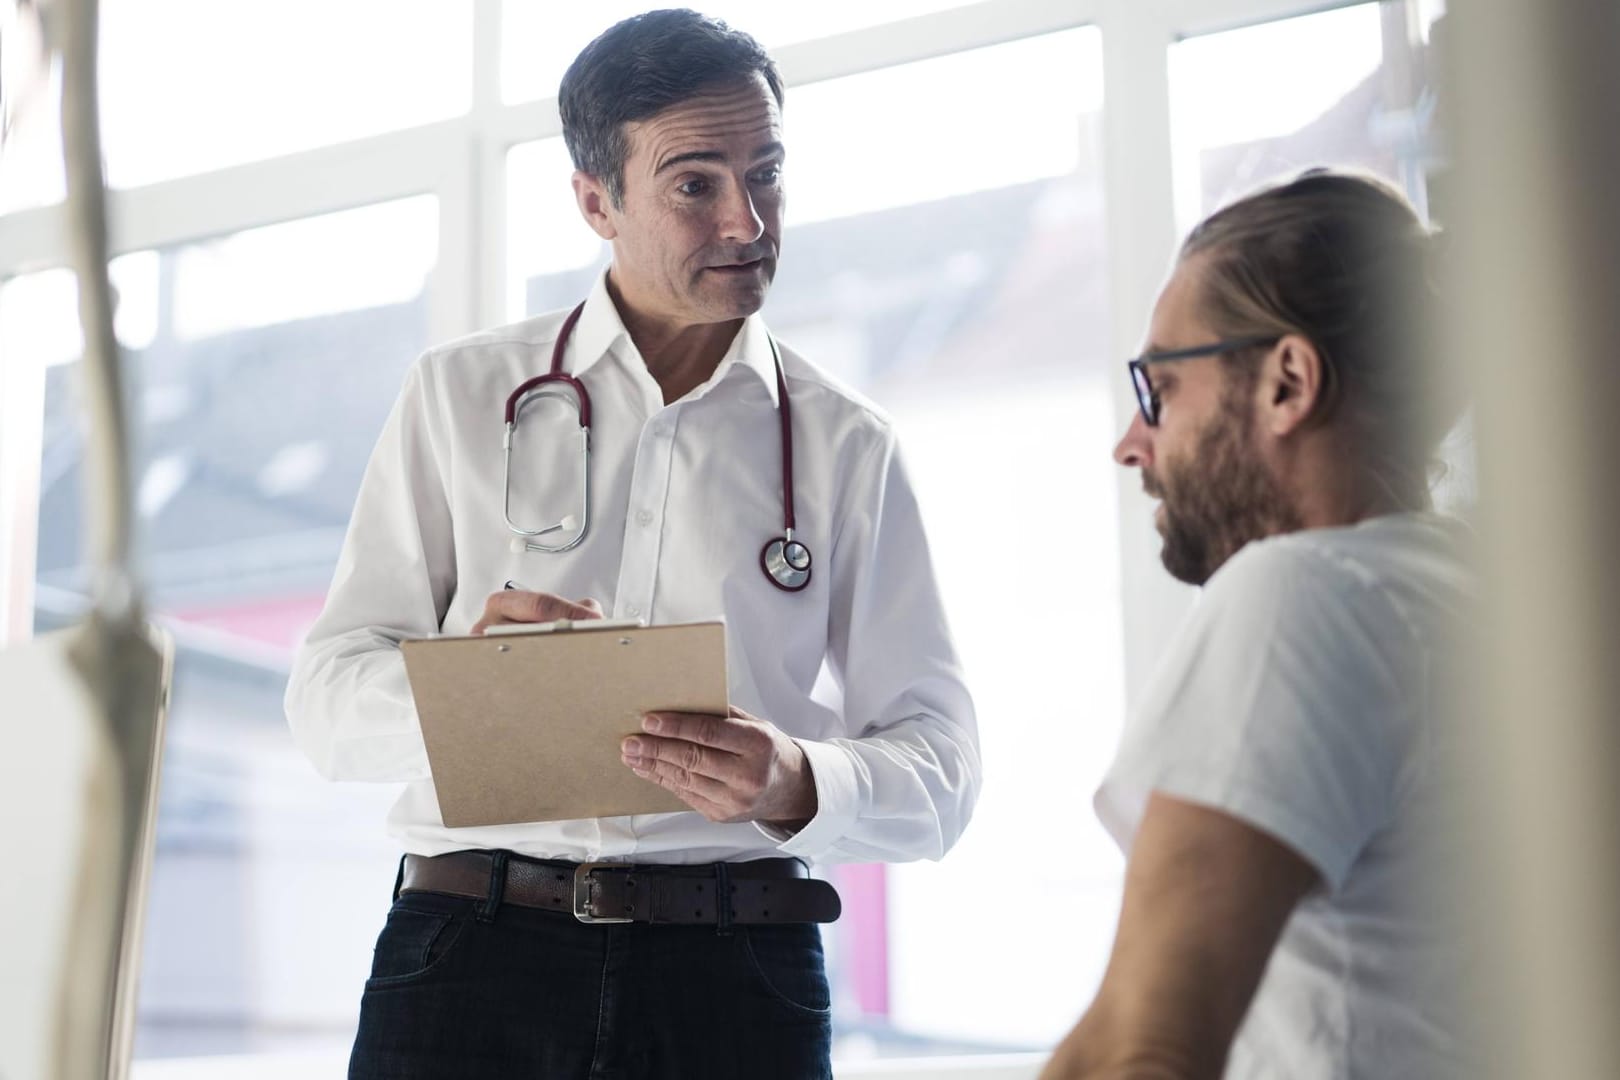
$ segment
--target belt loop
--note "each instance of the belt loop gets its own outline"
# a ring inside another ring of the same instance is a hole
[[[396,873],[396,877],[392,891],[391,902],[398,900],[402,887],[407,855],[401,855]]]
[[[491,853],[491,867],[488,893],[485,899],[477,904],[476,917],[479,922],[488,923],[493,921],[504,897],[508,866],[509,852],[505,850],[496,850]]]
[[[731,936],[733,932],[732,927],[733,916],[732,893],[729,877],[729,866],[725,861],[714,863],[716,886],[716,915],[718,936]]]

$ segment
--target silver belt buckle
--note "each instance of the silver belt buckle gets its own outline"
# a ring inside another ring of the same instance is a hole
[[[621,916],[597,916],[590,911],[590,874],[599,869],[608,869],[624,872],[630,871],[632,867],[619,863],[592,862],[579,864],[574,871],[572,913],[579,922],[590,924],[618,924],[634,922],[632,918]]]

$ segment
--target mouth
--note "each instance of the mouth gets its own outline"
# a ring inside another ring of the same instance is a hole
[[[713,266],[706,268],[709,272],[716,273],[726,276],[744,276],[760,272],[764,267],[764,259],[757,259],[749,262]]]

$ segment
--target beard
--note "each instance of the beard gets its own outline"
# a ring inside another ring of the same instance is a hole
[[[1161,558],[1166,570],[1179,581],[1201,586],[1230,558],[1249,541],[1301,528],[1299,515],[1254,448],[1253,416],[1243,394],[1224,395],[1220,411],[1201,435],[1190,459],[1183,463],[1166,463],[1160,475],[1144,467],[1144,491],[1161,499],[1162,518],[1158,526],[1163,539]]]

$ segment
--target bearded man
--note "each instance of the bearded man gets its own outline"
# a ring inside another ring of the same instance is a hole
[[[1129,363],[1141,410],[1114,452],[1156,498],[1164,566],[1178,579],[1204,587],[1200,602],[1165,651],[1095,801],[1100,818],[1128,855],[1123,907],[1112,957],[1097,999],[1049,1063],[1043,1077],[1357,1079],[1475,1075],[1459,1033],[1456,997],[1466,952],[1443,896],[1449,872],[1433,839],[1452,798],[1442,782],[1453,741],[1434,702],[1442,649],[1465,618],[1474,585],[1461,555],[1461,526],[1431,511],[1427,466],[1455,415],[1410,327],[1427,294],[1430,235],[1401,194],[1368,177],[1316,170],[1228,205],[1191,232],[1152,316],[1147,352]]]

